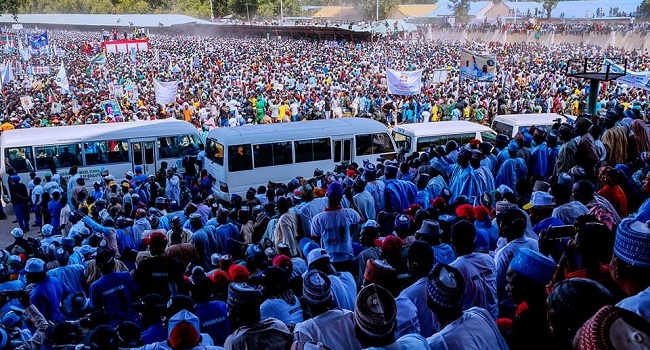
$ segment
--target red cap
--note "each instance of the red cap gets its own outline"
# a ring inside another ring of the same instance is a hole
[[[169,335],[169,342],[173,349],[177,349],[190,348],[197,346],[199,344],[200,338],[199,334],[194,326],[190,323],[186,321],[182,321],[175,325],[171,331]]]
[[[446,204],[446,200],[445,199],[441,197],[438,197],[433,200],[433,206],[437,208]]]
[[[476,220],[483,221],[490,219],[490,213],[489,209],[484,206],[478,206],[474,207],[474,215],[476,219]]]
[[[227,272],[222,270],[216,270],[210,277],[211,280],[218,286],[226,286],[231,283],[231,279]]]
[[[471,139],[470,141],[470,145],[478,145],[476,146],[480,145],[481,141],[480,141],[477,139]]]
[[[232,265],[229,269],[229,274],[232,281],[238,283],[242,283],[247,281],[249,276],[249,272],[247,268],[243,266],[239,265]]]
[[[404,245],[403,240],[397,236],[391,235],[386,237],[382,240],[383,239],[376,239],[374,242],[377,247],[381,247],[384,251],[387,254],[400,253]]]
[[[475,218],[474,213],[474,209],[472,205],[468,204],[464,204],[457,207],[456,208],[455,212],[458,217],[469,221],[474,221]]]
[[[290,257],[289,257],[285,255],[278,255],[273,258],[272,262],[273,266],[278,267],[285,269],[289,267],[293,268],[292,267],[293,263]]]
[[[357,174],[355,170],[350,169],[346,171],[346,176],[348,177],[352,177],[356,175]]]
[[[142,239],[142,243],[146,245],[156,245],[154,246],[163,245],[167,245],[168,240],[166,234],[160,230],[156,230],[156,231],[151,232],[148,237]]]

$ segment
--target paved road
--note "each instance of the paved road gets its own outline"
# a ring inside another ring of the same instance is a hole
[[[8,218],[4,220],[0,220],[0,247],[3,248],[7,246],[13,242],[13,238],[10,233],[13,228],[18,227],[18,223],[12,223],[15,219],[12,206],[10,204],[4,206],[4,210],[8,217]],[[30,226],[30,230],[25,236],[25,238],[30,237],[37,237],[38,228],[31,228]],[[33,215],[32,213],[30,224],[31,226],[33,223]]]

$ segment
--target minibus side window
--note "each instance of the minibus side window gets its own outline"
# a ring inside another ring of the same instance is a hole
[[[507,124],[498,121],[494,121],[496,122],[493,122],[492,129],[498,133],[499,134],[504,134],[510,137],[511,136],[513,131],[513,127]]]
[[[372,138],[371,134],[366,134],[364,135],[357,135],[355,136],[356,150],[356,155],[359,156],[369,155],[373,154],[373,149]]]
[[[291,164],[293,163],[292,142],[277,142],[275,143],[257,144],[253,146],[255,168],[280,165]]]
[[[242,145],[236,145],[228,146],[229,171],[234,172],[238,171],[251,170],[252,168],[252,155],[251,148],[250,144],[244,144]]]
[[[176,158],[188,155],[193,155],[198,153],[198,147],[196,144],[196,139],[191,138],[193,135],[182,135],[178,136],[158,137],[158,144],[160,158]]]
[[[33,160],[32,151],[31,147],[18,147],[12,148],[5,149],[5,163],[9,164],[15,171],[16,173],[20,173],[29,172],[34,170],[33,164]]]
[[[81,144],[68,144],[66,145],[46,146],[36,147],[34,148],[36,157],[36,166],[37,170],[48,170],[55,166],[56,168],[65,167],[69,167],[73,165],[82,166],[81,155]]]
[[[84,149],[86,165],[105,164],[125,162],[129,161],[128,143],[122,140],[112,140],[110,141],[101,141],[86,143],[84,145]]]
[[[294,141],[295,155],[295,162],[298,163],[331,159],[332,155],[330,139],[328,138],[323,138],[319,139],[303,140]]]
[[[410,151],[411,147],[411,137],[394,131],[393,136],[398,149],[404,149],[408,151]]]
[[[373,154],[379,154],[395,152],[395,150],[391,141],[390,136],[386,133],[376,133],[372,134],[373,150],[374,150]]]
[[[206,157],[219,165],[223,166],[224,150],[224,146],[217,142],[212,139],[208,138],[206,141]]]

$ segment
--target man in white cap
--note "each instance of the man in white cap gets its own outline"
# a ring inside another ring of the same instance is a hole
[[[616,305],[619,307],[634,312],[642,316],[650,322],[650,229],[647,223],[641,222],[634,219],[624,219],[618,227],[614,247],[612,259],[610,263],[612,277],[629,297],[623,300]]]
[[[335,304],[339,307],[346,310],[354,311],[354,301],[356,297],[356,285],[354,278],[350,272],[339,272],[333,267],[330,261],[330,256],[326,250],[321,248],[311,250],[307,257],[307,261],[309,270],[315,269],[327,274],[330,280],[332,292]]]
[[[22,273],[26,274],[26,280],[27,284],[34,284],[31,293],[31,302],[50,322],[57,322],[66,321],[60,310],[61,303],[64,297],[69,291],[68,287],[55,278],[49,277],[46,273],[44,260],[36,258],[30,258],[26,263],[25,268]]]
[[[496,268],[494,260],[489,254],[475,252],[476,245],[475,243],[477,235],[475,226],[471,223],[465,220],[461,220],[452,226],[451,233],[452,241],[452,245],[458,257],[449,265],[459,270],[465,282],[465,292],[463,297],[462,310],[465,311],[475,306],[480,307],[488,311],[494,319],[498,319],[498,304],[496,274]]]
[[[362,289],[357,296],[354,316],[355,322],[355,332],[364,349],[381,350],[379,349],[392,350],[404,349],[415,350],[430,350],[425,338],[418,334],[406,334],[395,341],[395,333],[397,326],[396,318],[397,306],[393,297],[387,289],[375,284],[369,284]]]
[[[539,250],[538,242],[530,238],[524,236],[527,225],[527,221],[524,212],[516,208],[514,209],[509,209],[499,215],[497,219],[499,228],[499,235],[507,240],[508,243],[503,247],[497,250],[495,254],[495,260],[497,276],[497,289],[499,298],[500,310],[500,315],[511,315],[514,311],[514,306],[507,296],[505,290],[505,278],[508,267],[515,255],[520,249],[527,248],[537,251]]]
[[[325,344],[333,349],[345,349],[354,350],[361,349],[361,345],[356,338],[354,330],[354,313],[349,310],[344,310],[335,306],[332,295],[330,278],[322,272],[314,269],[308,271],[303,278],[303,298],[307,309],[313,317],[296,325],[293,332],[294,344],[305,341]]]
[[[507,350],[508,347],[497,326],[495,321],[487,310],[479,307],[473,307],[465,311],[462,310],[465,288],[463,276],[459,271],[449,265],[441,264],[436,264],[429,275],[427,286],[427,294],[428,304],[432,311],[438,316],[443,327],[441,331],[426,339],[432,350],[445,349],[460,349],[473,350],[492,349]]]

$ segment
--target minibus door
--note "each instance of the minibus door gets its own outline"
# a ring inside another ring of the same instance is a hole
[[[334,140],[334,159],[335,163],[346,162],[351,162],[352,144],[352,139],[342,139],[340,140]]]
[[[150,175],[155,175],[156,171],[155,152],[155,141],[151,140],[138,140],[136,141],[131,141],[130,144],[131,156],[134,173],[136,167],[139,166],[143,168],[143,173]]]

